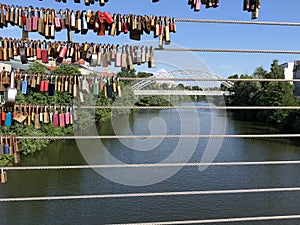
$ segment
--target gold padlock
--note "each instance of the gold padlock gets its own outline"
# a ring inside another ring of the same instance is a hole
[[[3,170],[3,168],[1,168],[1,172],[0,176],[1,180],[1,183],[6,183],[7,181],[7,175],[6,171]]]

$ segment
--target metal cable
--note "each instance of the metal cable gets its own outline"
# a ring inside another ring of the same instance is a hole
[[[175,23],[176,22],[193,23],[201,23],[220,24],[231,24],[254,25],[258,25],[277,26],[300,26],[300,23],[292,22],[275,22],[269,21],[271,22],[263,21],[247,21],[229,20],[212,20],[198,19],[180,18],[174,18]]]
[[[299,138],[300,134],[256,134],[238,135],[214,134],[216,135],[210,134],[212,135],[106,135],[84,136],[16,136],[17,138],[22,139],[76,139],[128,139],[144,139],[151,138],[155,139],[170,138],[189,138],[193,139],[208,138]]]
[[[221,223],[240,222],[261,221],[279,220],[283,220],[300,219],[300,215],[286,215],[282,216],[269,216],[251,217],[233,218],[213,219],[194,220],[178,221],[170,221],[160,222],[136,223],[116,224],[109,224],[112,225],[164,225],[183,224],[200,224],[217,223]]]
[[[269,110],[296,110],[300,109],[300,106],[225,106],[203,105],[193,105],[179,106],[175,105],[169,106],[138,106],[134,105],[130,106],[106,105],[102,105],[98,106],[94,105],[79,106],[73,105],[73,109],[126,109],[130,109],[147,110],[151,109],[164,110],[180,109],[184,110],[197,109],[212,109],[221,110],[219,109],[228,110],[239,110],[243,109],[252,110],[264,110],[262,109]],[[44,106],[52,106],[54,105],[48,104],[42,105]],[[20,105],[16,103],[15,107],[20,107]]]
[[[249,166],[272,165],[296,165],[300,164],[300,161],[261,161],[259,162],[225,162],[197,163],[157,163],[135,164],[114,164],[92,165],[78,165],[56,166],[23,166],[7,167],[3,167],[3,169],[8,170],[20,171],[23,170],[57,170],[80,169],[98,169],[121,168],[143,168],[150,167],[148,168],[163,167],[189,167],[212,166]]]
[[[286,192],[296,192],[300,191],[300,187],[288,187],[286,188],[276,188],[254,189],[244,189],[222,190],[191,191],[175,192],[160,192],[142,193],[108,194],[86,195],[59,196],[32,197],[18,197],[4,198],[0,198],[0,202],[5,202],[28,201],[36,201],[57,200],[63,200],[86,199],[105,199],[118,198],[141,197],[154,197],[177,196],[182,196],[205,195],[210,195],[229,194],[233,194],[256,193],[263,193]]]
[[[250,53],[269,54],[300,54],[300,51],[286,50],[265,50],[239,49],[219,49],[201,48],[155,48],[156,51],[179,51],[204,52],[208,52],[227,53]]]
[[[238,79],[232,78],[177,78],[171,77],[167,78],[155,77],[119,77],[119,80],[124,80],[131,81],[138,80],[136,81],[145,80],[149,80],[168,81],[231,81],[242,82],[240,81],[247,82],[300,82],[300,79],[276,79],[256,78],[247,79],[243,78],[236,78]]]
[[[84,109],[138,109],[142,110],[153,109],[182,109],[186,110],[191,109],[222,109],[227,110],[225,109],[234,110],[239,110],[243,109],[254,110],[260,110],[265,109],[272,110],[276,109],[281,110],[285,109],[287,110],[300,109],[300,106],[207,106],[201,105],[181,106],[119,106],[111,105],[113,106],[108,106],[104,105],[106,106],[82,106],[76,107],[76,106],[73,108]]]

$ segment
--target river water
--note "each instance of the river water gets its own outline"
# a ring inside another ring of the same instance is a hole
[[[0,225],[28,224],[32,225],[43,224],[95,224],[134,223],[162,221],[171,221],[264,216],[300,214],[300,196],[298,192],[285,192],[281,193],[256,193],[155,197],[142,197],[45,201],[15,202],[0,202]],[[58,170],[8,171],[8,183],[0,185],[0,198],[14,197],[82,195],[124,193],[189,191],[206,190],[247,189],[285,187],[300,187],[300,170],[299,165],[275,165],[273,166],[210,166],[206,168],[191,167],[175,168],[108,169],[94,170],[90,169]],[[127,163],[190,162],[200,162],[200,160],[219,162],[250,161],[300,160],[300,142],[289,139],[248,139],[234,138],[221,140],[195,139],[144,139],[135,140],[125,140],[109,139],[103,140],[95,147],[91,140],[79,143],[73,140],[58,141],[50,144],[46,149],[32,156],[23,157],[21,165],[78,165],[90,163],[101,164],[111,164],[115,159]],[[223,112],[211,112],[207,110],[197,110],[192,113],[188,110],[149,110],[134,112],[128,116],[115,118],[113,127],[109,121],[97,129],[101,135],[109,135],[116,134],[124,135],[132,133],[137,135],[162,134],[208,134],[212,131],[218,134],[225,129],[226,134],[264,134],[277,132],[267,126],[260,124],[235,120],[229,115]],[[279,221],[267,221],[239,222],[233,224],[300,224],[300,220],[283,220]],[[215,131],[212,126],[218,126]],[[208,156],[204,157],[207,152]]]

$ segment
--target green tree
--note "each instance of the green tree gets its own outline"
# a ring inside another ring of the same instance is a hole
[[[153,73],[143,72],[138,72],[137,75],[137,77],[141,77],[145,78],[153,76]]]
[[[59,75],[80,75],[81,73],[78,67],[78,66],[73,65],[69,64],[64,64],[58,67],[54,70],[50,73],[52,74]]]
[[[295,106],[300,104],[295,98],[293,94],[293,86],[287,82],[268,81],[260,82],[243,82],[238,81],[230,88],[226,88],[235,95],[226,97],[226,101],[227,105],[238,106]],[[276,126],[281,128],[283,130],[295,124],[299,124],[299,115],[295,111],[289,110],[239,110],[238,114],[247,119],[271,123]],[[257,78],[278,79],[284,79],[284,69],[278,65],[278,60],[274,60],[271,65],[270,72],[268,72],[261,67],[258,67],[252,76],[245,75],[241,75],[240,78],[249,79]],[[237,74],[228,78],[238,78]]]
[[[183,84],[181,83],[177,85],[178,89],[180,90],[184,90],[185,88]]]
[[[38,73],[45,74],[47,72],[47,68],[46,67],[42,62],[38,61],[35,61],[30,64],[29,65],[29,69],[26,71],[29,73]]]

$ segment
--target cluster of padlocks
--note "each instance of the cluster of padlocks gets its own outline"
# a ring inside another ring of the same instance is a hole
[[[72,105],[67,106],[47,105],[18,104],[20,105],[14,105],[13,107],[3,106],[0,109],[0,126],[5,126],[9,127],[18,124],[25,126],[33,125],[37,129],[41,128],[41,124],[51,124],[55,127],[65,127],[69,125],[72,125],[74,120],[76,120],[76,114]]]
[[[113,36],[121,34],[121,33],[128,34],[130,39],[140,41],[143,34],[149,34],[153,33],[155,37],[159,37],[166,41],[166,45],[170,43],[170,33],[175,32],[174,19],[165,16],[143,15],[137,15],[131,14],[127,15],[118,13],[111,14],[105,11],[81,10],[76,11],[67,9],[61,10],[28,7],[23,7],[11,5],[0,4],[0,28],[8,25],[17,26],[28,32],[37,32],[47,38],[55,39],[55,33],[65,29],[68,30],[68,41],[72,41],[72,31],[85,35],[90,30],[96,33],[100,36],[108,35]]]
[[[48,93],[48,96],[54,96],[55,92],[63,92],[71,94],[74,98],[78,98],[80,102],[84,102],[84,93],[91,94],[97,97],[103,92],[106,97],[112,98],[116,96],[121,97],[121,87],[118,76],[113,73],[101,72],[96,75],[87,75],[83,76],[79,75],[59,75],[37,74],[28,74],[12,70],[11,72],[3,70],[0,76],[0,104],[12,106],[16,101],[17,91],[25,95],[32,91]]]

